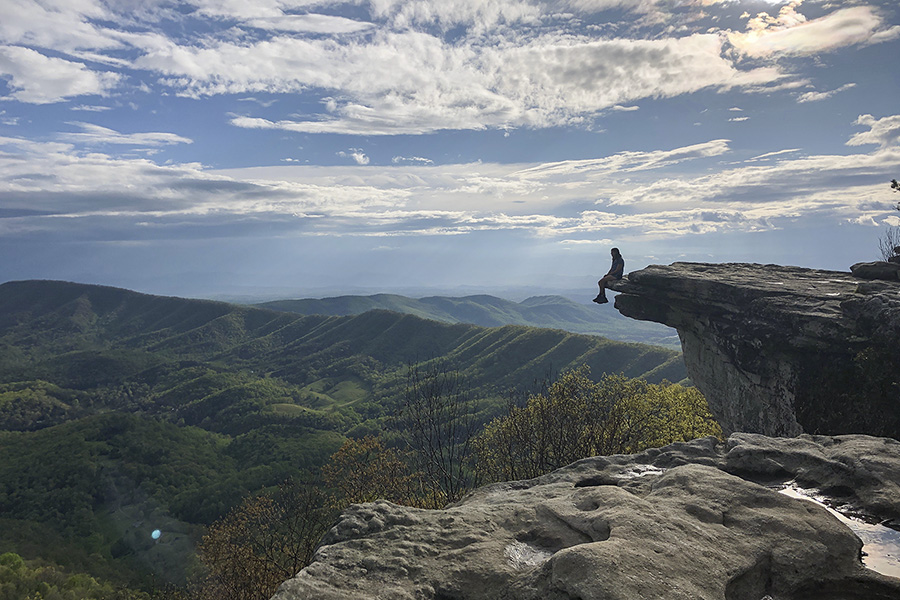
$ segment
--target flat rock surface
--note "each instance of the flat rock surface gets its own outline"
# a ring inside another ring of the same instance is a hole
[[[651,265],[610,286],[626,295],[616,305],[625,316],[643,317],[628,312],[640,312],[641,301],[669,304],[678,309],[669,316],[669,326],[678,327],[678,318],[700,313],[730,312],[738,308],[753,318],[754,324],[773,331],[793,326],[801,331],[788,330],[793,334],[800,333],[810,336],[804,342],[814,345],[821,340],[828,341],[835,336],[843,338],[852,330],[852,324],[844,321],[841,303],[856,298],[861,280],[849,273],[788,266],[739,263],[718,264],[677,262],[667,266]]]
[[[900,442],[865,436],[774,438],[751,434],[735,434],[724,443],[708,438],[633,455],[589,458],[534,480],[488,485],[445,510],[414,509],[383,502],[351,506],[324,540],[311,565],[280,587],[273,600],[419,599],[424,600],[635,600],[639,599],[730,600],[900,599],[900,581],[865,568],[860,559],[861,542],[854,533],[818,504],[777,493],[771,483],[791,480],[841,495],[841,500],[884,518],[900,518]]]

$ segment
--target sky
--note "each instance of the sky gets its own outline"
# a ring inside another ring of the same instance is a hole
[[[795,0],[788,2],[731,0],[278,0],[0,0],[0,280],[57,279],[193,297],[312,297],[349,293],[492,293],[512,298],[556,292],[594,297],[597,279],[610,267],[609,248],[620,247],[628,270],[677,261],[776,263],[837,270],[880,257],[877,239],[900,220],[889,180],[900,177],[900,11],[897,0]]]

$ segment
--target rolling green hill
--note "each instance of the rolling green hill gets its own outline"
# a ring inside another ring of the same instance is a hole
[[[349,436],[390,433],[412,363],[443,362],[458,370],[482,401],[479,417],[483,422],[498,414],[508,390],[586,363],[596,378],[611,372],[655,381],[685,379],[681,355],[671,349],[621,342],[559,330],[510,325],[489,328],[463,323],[452,324],[381,309],[347,316],[303,315],[258,307],[145,295],[121,289],[50,281],[25,281],[0,284],[0,554],[14,551],[28,560],[49,561],[123,585],[146,586],[152,581],[182,583],[193,565],[193,548],[203,527],[220,517],[245,495],[274,485],[288,477],[316,472]],[[164,531],[159,541],[147,537],[154,527]]]
[[[498,398],[511,388],[587,363],[596,377],[609,372],[656,381],[680,381],[686,377],[680,354],[665,348],[619,342],[556,330],[511,325],[487,328],[464,324],[448,324],[379,309],[352,316],[303,315],[218,302],[152,296],[113,288],[47,281],[29,281],[0,284],[0,384],[16,384],[0,388],[0,428],[23,430],[36,429],[103,410],[125,410],[160,416],[222,433],[241,433],[252,415],[255,423],[281,420],[288,415],[321,428],[341,430],[388,412],[404,384],[408,365],[415,362],[444,361],[460,371],[479,395]]]
[[[159,297],[112,288],[50,281],[9,282],[0,286],[0,383],[17,374],[20,379],[44,379],[76,389],[91,385],[112,383],[175,361],[199,361],[283,379],[291,384],[312,385],[322,373],[334,378],[353,370],[353,362],[373,364],[380,375],[402,369],[410,362],[446,358],[468,375],[479,390],[506,389],[509,385],[580,364],[589,364],[596,373],[614,372],[655,381],[665,378],[676,381],[686,377],[678,353],[664,348],[616,342],[602,338],[523,326],[481,327],[464,324],[448,324],[383,310],[375,310],[352,316],[297,315],[273,310],[209,301]]]
[[[277,300],[256,305],[261,307],[307,315],[321,314],[342,316],[355,315],[377,309],[393,311],[448,323],[468,323],[486,327],[514,325],[559,329],[575,333],[598,335],[615,340],[659,345],[680,350],[680,343],[674,330],[658,324],[627,319],[609,307],[580,304],[561,296],[535,296],[518,303],[487,295],[475,295],[463,297],[428,297],[416,299],[398,295],[379,294],[368,296],[344,296],[320,299]]]

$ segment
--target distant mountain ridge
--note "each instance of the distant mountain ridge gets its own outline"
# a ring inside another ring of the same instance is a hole
[[[680,343],[674,330],[651,323],[636,321],[622,317],[618,312],[591,305],[580,304],[562,296],[553,295],[535,296],[518,303],[489,295],[473,295],[461,297],[434,296],[417,299],[395,294],[377,294],[368,296],[350,295],[318,299],[289,299],[265,302],[253,306],[307,315],[317,314],[343,316],[358,315],[370,310],[380,309],[403,313],[447,323],[468,323],[485,327],[512,325],[557,329],[581,334],[598,335],[615,340],[659,345],[680,350]]]
[[[29,405],[0,401],[0,428],[38,429],[105,409],[133,411],[172,418],[219,433],[241,433],[249,422],[281,422],[285,415],[312,423],[315,428],[347,432],[353,424],[375,423],[390,412],[404,393],[409,365],[444,365],[460,373],[473,393],[496,402],[512,389],[521,389],[566,370],[586,365],[597,380],[605,373],[644,378],[652,383],[687,380],[682,354],[664,347],[618,341],[552,329],[513,325],[489,328],[463,323],[451,324],[380,308],[349,316],[306,315],[214,301],[155,296],[115,288],[54,281],[23,281],[0,284],[0,385],[28,382]],[[82,402],[82,391],[96,399]]]
[[[320,372],[334,372],[350,358],[375,361],[380,370],[395,371],[415,360],[445,359],[472,373],[475,386],[503,387],[533,380],[548,372],[588,363],[597,374],[621,372],[628,376],[678,381],[686,377],[680,353],[667,349],[527,326],[485,327],[462,323],[450,324],[395,311],[376,309],[345,316],[303,315],[263,308],[213,301],[154,296],[116,288],[54,281],[25,281],[0,284],[0,347],[7,350],[0,358],[0,375],[25,363],[38,379],[41,361],[31,355],[65,354],[70,364],[78,352],[106,352],[105,360],[116,361],[130,356],[141,365],[156,361],[160,357],[207,361],[282,377],[291,383],[308,384]],[[517,304],[489,296],[477,302],[460,298],[458,314],[471,314],[473,319],[494,304],[497,316]],[[433,304],[450,308],[456,299],[434,299]],[[347,298],[348,305],[361,305],[359,299]]]

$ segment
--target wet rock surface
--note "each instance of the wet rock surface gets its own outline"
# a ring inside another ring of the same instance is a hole
[[[748,600],[865,599],[900,599],[900,581],[865,568],[860,560],[861,540],[823,507],[776,492],[772,482],[794,481],[826,491],[881,519],[900,519],[900,442],[865,436],[774,438],[753,434],[733,434],[725,443],[709,438],[632,455],[588,458],[534,480],[496,484],[478,489],[456,505],[440,511],[406,508],[383,502],[351,506],[326,537],[312,564],[281,586],[274,599],[564,600],[671,599]]]
[[[900,437],[896,420],[881,419],[871,407],[846,406],[835,399],[862,382],[851,370],[860,352],[872,349],[892,354],[900,343],[900,281],[873,281],[854,277],[851,273],[757,264],[674,263],[667,266],[654,265],[632,273],[610,287],[619,292],[614,305],[625,316],[663,323],[679,330],[688,375],[706,397],[715,416],[726,432],[747,431],[777,436],[793,436],[802,432],[831,434],[856,432]]]

